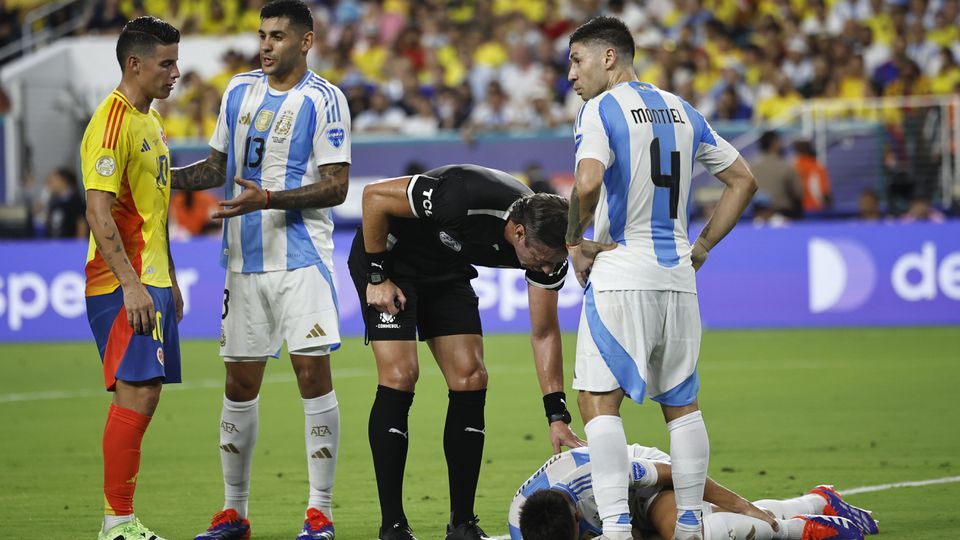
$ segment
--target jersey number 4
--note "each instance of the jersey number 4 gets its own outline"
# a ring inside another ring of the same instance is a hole
[[[651,176],[653,182],[655,186],[660,187],[669,188],[669,205],[670,219],[677,219],[678,215],[679,194],[680,188],[680,170],[681,156],[679,151],[674,151],[670,153],[671,163],[671,174],[667,175],[662,173],[661,162],[660,143],[658,138],[653,138],[650,148]]]

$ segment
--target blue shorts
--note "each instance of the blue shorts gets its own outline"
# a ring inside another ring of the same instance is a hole
[[[135,334],[128,321],[123,302],[123,293],[121,287],[109,294],[86,297],[88,319],[102,360],[105,387],[109,391],[115,390],[116,380],[135,382],[161,378],[166,383],[181,383],[181,372],[178,330],[175,307],[171,288],[145,287],[153,299],[157,314],[156,328],[151,336]]]

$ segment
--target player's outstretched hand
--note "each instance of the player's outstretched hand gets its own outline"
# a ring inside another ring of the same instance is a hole
[[[559,420],[550,423],[550,438],[554,454],[558,454],[561,450],[561,446],[565,446],[569,448],[574,448],[586,446],[586,442],[578,437],[565,422]]]
[[[743,514],[766,522],[771,526],[774,531],[779,531],[779,523],[771,511],[760,508],[753,504],[748,502],[748,506],[744,509]]]
[[[266,194],[257,183],[237,177],[234,179],[235,183],[244,188],[239,194],[230,200],[220,201],[218,203],[223,209],[214,213],[212,217],[215,219],[220,219],[237,216],[259,210],[263,209],[267,203],[267,198]]]
[[[127,319],[134,332],[141,335],[149,335],[153,332],[155,324],[156,311],[153,299],[143,284],[138,281],[135,285],[122,288]]]
[[[377,285],[368,284],[366,292],[367,301],[367,305],[373,307],[383,313],[388,313],[394,316],[405,308],[406,299],[401,289],[389,279]]]

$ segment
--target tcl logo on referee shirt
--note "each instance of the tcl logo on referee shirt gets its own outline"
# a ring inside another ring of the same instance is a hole
[[[433,204],[431,199],[434,188],[430,188],[432,189],[422,191],[424,198],[421,203],[425,216],[429,217],[432,216],[432,212]]]

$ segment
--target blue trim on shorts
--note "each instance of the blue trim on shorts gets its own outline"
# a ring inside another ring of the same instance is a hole
[[[509,528],[509,532],[511,540],[522,540],[522,534],[519,528],[511,524],[508,524]]]
[[[646,383],[638,373],[637,366],[632,358],[604,324],[596,308],[592,284],[587,285],[584,300],[587,320],[591,336],[604,361],[615,377],[618,383],[631,399],[642,405],[646,389]]]
[[[689,405],[696,401],[699,388],[699,379],[696,369],[687,379],[673,388],[657,396],[650,398],[653,400],[667,406],[680,407]]]
[[[333,280],[332,276],[324,263],[320,260],[316,265],[321,274],[328,284],[337,314],[337,317],[339,321],[339,308],[338,297],[335,284]],[[330,344],[330,352],[335,351],[341,347],[341,342]]]

